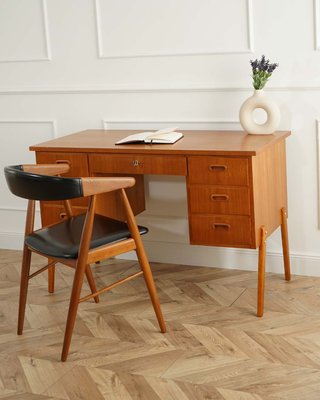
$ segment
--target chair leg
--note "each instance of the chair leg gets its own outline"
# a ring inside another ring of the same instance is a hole
[[[159,300],[156,288],[154,282],[152,272],[142,243],[140,235],[138,241],[136,237],[136,241],[137,247],[136,251],[140,265],[144,275],[144,277],[149,293],[153,306],[160,328],[161,332],[164,333],[166,332],[166,326],[163,315],[161,309]]]
[[[258,275],[258,279],[257,302],[257,314],[258,318],[263,316],[264,308],[264,300],[265,278],[265,269],[266,247],[266,238],[267,232],[264,226],[262,226],[261,229],[261,243],[259,248],[259,252]]]
[[[95,293],[97,290],[93,276],[91,268],[89,264],[88,264],[86,268],[86,277],[90,288],[92,293]],[[99,296],[97,296],[93,298],[96,303],[99,303]]]
[[[50,293],[54,293],[55,287],[55,265],[54,265],[48,269],[48,292]],[[48,258],[48,263],[49,263],[53,260],[49,259]]]
[[[28,288],[30,269],[32,251],[25,245],[24,248],[23,253],[21,273],[20,286],[19,308],[18,315],[18,323],[17,334],[22,336],[23,330],[26,304]]]
[[[285,276],[285,280],[290,281],[291,279],[290,265],[289,248],[288,234],[287,221],[287,213],[285,208],[283,207],[281,210],[281,230],[282,244],[283,254],[284,264]]]
[[[87,268],[87,259],[94,220],[94,213],[96,200],[96,196],[90,196],[88,208],[85,220],[80,243],[77,264],[75,270],[72,290],[70,300],[70,301],[63,346],[61,357],[61,361],[66,361],[69,350],[77,313],[84,276]]]
[[[85,272],[87,267],[85,263],[79,263],[76,268],[74,277],[72,290],[70,299],[68,315],[67,319],[64,339],[62,353],[61,357],[61,361],[66,361],[68,354],[74,327],[76,318],[83,281]]]
[[[140,234],[137,227],[133,212],[124,189],[122,189],[121,194],[125,210],[127,217],[127,221],[131,234],[131,235],[135,242],[136,246],[136,251],[141,268],[143,272],[145,281],[148,289],[155,313],[162,333],[166,333],[166,325],[162,313],[157,293],[149,263],[147,258]]]

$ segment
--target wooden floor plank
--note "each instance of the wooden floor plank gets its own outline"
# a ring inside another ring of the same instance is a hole
[[[0,249],[0,399],[19,400],[190,400],[320,400],[320,278],[294,276],[291,282],[285,282],[282,275],[266,273],[265,313],[263,319],[255,316],[257,272],[167,264],[151,264],[168,329],[166,334],[160,333],[143,279],[139,278],[119,287],[102,296],[98,305],[91,301],[80,305],[68,363],[59,362],[73,273],[73,269],[58,266],[56,276],[56,294],[47,294],[47,274],[38,275],[30,284],[24,334],[17,337],[16,330],[21,252]],[[98,287],[137,271],[137,261],[111,260],[93,266],[93,274]],[[39,256],[34,256],[32,270],[43,264]],[[86,283],[83,290],[86,294],[89,290]]]

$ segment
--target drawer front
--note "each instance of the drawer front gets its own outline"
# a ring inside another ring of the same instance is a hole
[[[249,184],[249,161],[247,158],[233,157],[219,157],[214,156],[202,157],[193,156],[188,158],[189,183],[200,183],[218,185],[224,185],[245,186]]]
[[[252,242],[251,219],[249,216],[241,216],[191,215],[189,220],[190,226],[190,240],[192,244],[220,246],[248,247],[252,247]]]
[[[68,173],[62,175],[64,176],[77,177],[85,177],[89,176],[88,167],[87,156],[86,154],[72,153],[66,153],[44,152],[36,152],[36,160],[38,164],[53,164],[57,162],[66,162],[70,165],[70,169]],[[76,205],[80,205],[87,206],[87,199],[82,198],[72,200],[72,204]],[[44,204],[47,202],[43,202]],[[47,203],[50,205],[51,203]]]
[[[205,213],[220,214],[243,215],[250,215],[250,192],[248,187],[228,187],[216,186],[194,185],[189,186],[189,208],[191,213]]]
[[[93,155],[89,155],[89,166],[91,173],[110,173],[143,174],[153,174],[176,175],[180,175],[187,176],[186,158],[183,156],[158,156],[154,155],[150,156],[144,155],[123,155],[125,154],[114,155],[104,154],[106,155],[95,154]]]
[[[48,226],[48,225],[62,221],[66,216],[66,212],[64,207],[63,206],[46,203],[47,204],[41,204],[41,216],[42,226]],[[86,212],[88,208],[84,207],[74,206],[72,208],[74,215],[78,215]]]
[[[41,164],[50,163],[63,162],[65,161],[70,164],[70,171],[66,174],[62,176],[79,177],[85,177],[89,176],[88,169],[87,154],[67,153],[41,152],[37,152],[36,157],[37,163]]]

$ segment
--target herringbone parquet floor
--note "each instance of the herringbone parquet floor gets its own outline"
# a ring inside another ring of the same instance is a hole
[[[65,267],[58,268],[55,295],[47,294],[46,273],[31,280],[24,336],[16,336],[16,323],[21,252],[0,249],[0,399],[39,400],[69,399],[74,400],[205,400],[258,400],[265,399],[320,400],[320,278],[296,277],[288,284],[281,275],[267,274],[265,314],[261,320],[255,316],[256,298],[256,272],[159,264],[152,265],[168,329],[166,334],[160,334],[142,277],[101,296],[99,305],[89,301],[80,305],[69,359],[65,364],[59,361],[73,271]],[[133,272],[137,267],[135,262],[114,260],[95,266],[93,270],[98,286]],[[37,256],[33,264],[41,265]]]

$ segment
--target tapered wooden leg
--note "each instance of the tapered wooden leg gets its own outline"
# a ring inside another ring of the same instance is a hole
[[[48,292],[50,293],[54,293],[55,287],[55,265],[49,268],[48,269]],[[48,263],[49,263],[53,260],[49,259],[48,258]]]
[[[281,234],[282,240],[283,258],[284,262],[285,280],[290,281],[291,277],[290,267],[289,248],[288,234],[287,221],[287,213],[285,208],[283,207],[281,210]]]
[[[127,217],[127,221],[130,231],[131,235],[135,242],[136,246],[136,251],[141,268],[143,272],[145,281],[148,289],[155,313],[162,333],[166,333],[166,325],[162,313],[157,293],[152,274],[151,270],[144,248],[135,219],[134,215],[127,197],[126,192],[122,188],[121,193],[124,206]]]
[[[95,293],[97,290],[94,279],[92,273],[90,265],[87,265],[86,270],[86,275],[88,283],[92,293]],[[99,303],[99,296],[97,296],[93,298],[96,303]]]
[[[142,271],[143,271],[144,277],[149,293],[153,306],[160,328],[161,332],[164,333],[166,332],[166,326],[161,309],[159,300],[156,288],[154,282],[150,266],[147,258],[145,252],[142,242],[141,245],[138,245],[136,251]],[[140,240],[141,242],[141,237]]]
[[[74,327],[76,318],[79,301],[81,290],[86,269],[86,265],[79,263],[80,264],[76,267],[73,284],[70,300],[66,326],[64,339],[62,353],[61,357],[61,361],[66,361],[68,354]]]
[[[91,238],[94,219],[94,213],[96,198],[95,196],[91,196],[89,200],[89,204],[82,233],[77,262],[75,270],[72,290],[70,299],[69,308],[65,332],[62,352],[61,357],[61,361],[66,361],[69,350],[77,313],[84,276],[87,268],[87,257]]]
[[[261,243],[259,249],[258,275],[258,280],[257,303],[257,314],[258,318],[263,316],[264,304],[264,298],[265,276],[265,269],[266,247],[266,238],[267,232],[264,226],[262,226],[261,229]]]
[[[27,246],[24,246],[22,262],[20,285],[19,309],[18,314],[18,326],[17,331],[18,335],[22,335],[23,331],[25,312],[27,295],[29,279],[30,270],[31,258],[32,253]]]

